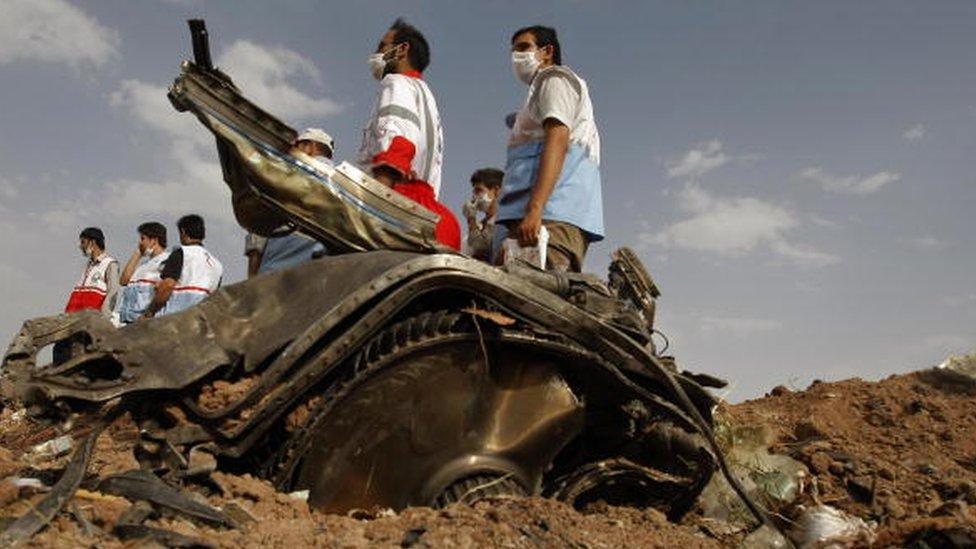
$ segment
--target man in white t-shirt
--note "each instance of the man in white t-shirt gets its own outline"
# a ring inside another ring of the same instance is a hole
[[[223,269],[222,265],[203,245],[205,234],[205,226],[203,218],[195,214],[189,214],[179,219],[177,223],[181,246],[173,250],[162,264],[159,280],[152,300],[140,318],[149,318],[155,316],[175,313],[193,306],[202,301],[219,288],[222,279]]]
[[[155,294],[156,286],[161,280],[160,276],[164,262],[168,256],[166,227],[158,222],[146,222],[137,227],[138,238],[137,248],[132,254],[121,272],[120,281],[122,288],[117,313],[113,318],[119,324],[127,324],[136,321],[145,311]]]
[[[516,238],[522,246],[536,246],[541,227],[546,226],[548,234],[547,269],[580,272],[589,243],[603,239],[604,235],[600,166],[600,139],[586,82],[573,71],[562,65],[560,44],[554,28],[533,25],[516,31],[511,40],[513,72],[519,80],[529,86],[525,102],[515,119],[508,144],[506,169],[496,217],[497,226],[492,251],[497,256],[502,241],[507,237]]]

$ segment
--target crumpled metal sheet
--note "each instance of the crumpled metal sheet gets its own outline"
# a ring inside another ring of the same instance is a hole
[[[431,252],[445,249],[433,238],[438,215],[393,191],[351,165],[344,163],[336,168],[323,166],[316,170],[302,153],[295,156],[287,153],[294,131],[248,101],[226,79],[186,61],[180,75],[171,88],[170,97],[179,110],[190,110],[216,136],[225,180],[231,190],[235,214],[239,223],[249,230],[266,236],[285,223],[326,244],[332,252],[364,251],[382,249]]]
[[[31,396],[38,390],[48,398],[73,397],[93,401],[104,401],[138,390],[183,388],[221,366],[242,360],[246,366],[262,360],[294,339],[315,322],[327,317],[351,297],[360,302],[373,297],[382,287],[376,280],[389,270],[424,256],[408,253],[383,251],[322,258],[287,270],[267,274],[223,288],[198,305],[181,312],[116,328],[97,311],[87,311],[27,321],[5,355],[2,391],[6,397],[21,400],[34,400]],[[36,354],[45,346],[72,334],[78,334],[88,340],[83,351],[64,364],[37,367]],[[111,370],[113,363],[123,369],[118,374],[93,381],[75,374],[82,368]],[[334,321],[343,319],[340,312]]]

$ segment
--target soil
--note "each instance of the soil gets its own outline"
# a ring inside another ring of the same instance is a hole
[[[766,429],[771,452],[789,455],[809,468],[812,480],[799,500],[804,505],[825,504],[866,520],[875,532],[874,547],[904,547],[927,535],[927,541],[976,539],[976,463],[976,387],[929,370],[873,382],[856,380],[814,384],[803,392],[776,387],[767,397],[735,405],[723,405],[718,416],[735,425]],[[506,498],[480,502],[472,507],[456,504],[445,509],[412,508],[396,513],[388,510],[335,515],[316,513],[298,496],[279,493],[263,479],[213,472],[211,482],[186,486],[234,518],[238,528],[215,528],[172,513],[155,513],[142,524],[182,534],[204,545],[233,548],[318,546],[331,547],[669,547],[698,548],[735,546],[745,534],[692,512],[681,524],[672,524],[658,511],[621,508],[598,504],[581,513],[559,502],[537,498]],[[44,496],[33,489],[13,486],[12,478],[33,476],[51,484],[68,456],[50,458],[44,466],[28,458],[30,447],[64,434],[32,423],[8,408],[0,416],[0,509],[0,517],[21,516]],[[109,548],[141,545],[118,538],[112,530],[134,505],[127,499],[98,492],[87,482],[57,517],[28,543],[32,547],[96,546]],[[130,452],[138,435],[135,425],[123,416],[104,433],[96,446],[88,474],[102,476],[138,467]]]

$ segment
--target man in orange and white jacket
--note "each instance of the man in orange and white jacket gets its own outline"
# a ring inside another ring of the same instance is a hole
[[[98,227],[89,227],[80,232],[79,239],[79,247],[83,256],[87,258],[85,268],[79,280],[73,289],[65,308],[66,314],[86,309],[100,310],[107,317],[111,316],[119,289],[119,266],[117,261],[106,253],[104,233]]]
[[[383,36],[375,52],[367,59],[372,75],[380,81],[380,87],[369,121],[364,129],[363,140],[358,156],[358,164],[383,183],[441,216],[435,231],[439,242],[455,249],[460,249],[460,225],[452,212],[437,200],[440,190],[443,159],[443,132],[435,99],[422,74],[430,62],[429,45],[420,31],[398,18]]]

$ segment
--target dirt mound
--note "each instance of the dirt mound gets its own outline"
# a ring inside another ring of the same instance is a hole
[[[185,484],[184,491],[191,499],[224,511],[238,527],[224,528],[175,512],[98,491],[97,478],[139,467],[131,452],[139,433],[129,418],[123,416],[103,434],[94,450],[87,482],[48,526],[31,540],[30,546],[127,546],[120,537],[152,537],[163,545],[238,547],[332,546],[355,547],[389,546],[632,547],[734,547],[745,534],[693,513],[681,525],[669,523],[659,512],[596,505],[581,513],[559,502],[536,498],[508,498],[443,509],[413,508],[397,513],[381,510],[359,511],[346,516],[320,514],[310,509],[300,494],[281,494],[264,480],[216,472],[205,482]],[[969,507],[976,504],[976,387],[932,370],[870,382],[855,380],[815,384],[800,393],[778,388],[765,398],[722,407],[718,415],[729,424],[767,431],[771,452],[790,456],[808,467],[812,476],[799,500],[802,505],[825,504],[865,520],[875,532],[875,547],[929,546],[962,547],[976,536],[976,517]],[[68,452],[42,460],[37,448],[50,440],[69,435],[76,443],[87,427],[79,424],[61,431],[31,423],[20,413],[6,409],[0,419],[0,524],[28,512],[43,496],[43,487],[14,479],[30,477],[51,485],[67,462]],[[123,528],[138,516],[137,527]]]
[[[725,411],[737,425],[764,425],[773,435],[770,451],[791,456],[806,465],[812,473],[818,500],[881,526],[876,544],[884,546],[926,529],[947,529],[956,524],[976,532],[976,515],[968,507],[976,503],[976,384],[948,376],[936,369],[888,378],[877,383],[855,379],[831,383],[815,383],[804,392],[792,392],[779,386],[765,398],[725,407]]]

